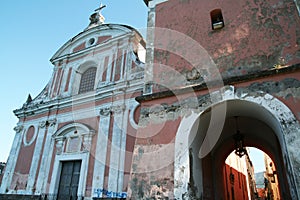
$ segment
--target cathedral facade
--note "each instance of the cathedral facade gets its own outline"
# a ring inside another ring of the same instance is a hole
[[[54,55],[51,59],[53,66],[53,74],[48,84],[38,96],[33,99],[29,96],[26,102],[21,108],[14,111],[15,115],[20,119],[15,129],[16,135],[7,164],[1,187],[1,194],[40,195],[51,199],[87,198],[103,196],[125,198],[127,193],[127,188],[131,163],[131,155],[124,153],[132,151],[137,124],[138,112],[138,103],[134,98],[141,95],[143,87],[144,65],[139,58],[139,54],[143,52],[145,43],[140,33],[131,27],[118,24],[103,24],[101,12],[96,12],[90,17],[91,22],[87,28],[64,44]]]
[[[29,97],[22,107],[13,112],[20,119],[15,129],[15,137],[3,177],[0,192],[5,195],[31,195],[48,199],[89,199],[112,198],[145,199],[229,199],[235,192],[226,188],[224,180],[237,181],[223,175],[226,157],[234,150],[239,157],[244,156],[246,147],[256,147],[268,154],[277,168],[272,173],[279,181],[279,195],[281,199],[300,199],[300,156],[299,151],[300,121],[300,5],[298,1],[286,0],[261,1],[255,0],[238,2],[233,0],[212,2],[208,0],[143,0],[149,9],[147,35],[145,40],[133,27],[117,24],[105,24],[99,8],[91,17],[89,26],[62,46],[51,59],[54,67],[51,79],[41,93],[33,99]]]

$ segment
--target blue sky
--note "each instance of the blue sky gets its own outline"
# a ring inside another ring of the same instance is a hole
[[[89,23],[89,17],[100,4],[100,0],[39,0],[21,1],[1,0],[0,4],[1,10],[0,15],[1,33],[0,42],[1,46],[0,61],[1,70],[0,77],[0,90],[1,94],[0,109],[0,162],[6,162],[13,140],[15,132],[13,130],[18,120],[13,114],[13,110],[21,107],[26,100],[29,92],[33,98],[38,95],[50,79],[52,72],[52,65],[49,60],[60,47],[71,38],[86,28]],[[103,4],[108,6],[102,10],[106,23],[117,23],[130,25],[138,29],[146,27],[148,9],[142,0],[132,0],[128,1],[118,0],[102,0]]]
[[[1,91],[0,114],[0,162],[6,162],[13,140],[15,132],[13,130],[18,120],[13,114],[13,110],[21,107],[26,100],[29,92],[33,98],[38,95],[50,79],[52,72],[52,65],[49,60],[60,47],[71,38],[86,28],[89,23],[89,17],[100,4],[99,0],[40,0],[20,1],[2,0],[0,4],[1,10],[0,14],[1,34],[0,41],[1,47],[0,60],[0,64],[2,71],[0,74],[0,93]],[[128,1],[116,0],[102,0],[103,4],[108,5],[102,11],[107,23],[113,23],[126,24],[134,27],[138,29],[144,29],[146,26],[148,9],[142,0],[132,0]]]

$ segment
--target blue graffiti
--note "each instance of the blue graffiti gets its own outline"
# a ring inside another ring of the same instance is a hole
[[[127,197],[127,193],[125,192],[117,192],[109,191],[105,189],[104,189],[96,188],[98,189],[94,189],[94,194],[96,194],[98,198],[102,196],[103,195],[107,196],[105,197],[118,198],[125,198]]]

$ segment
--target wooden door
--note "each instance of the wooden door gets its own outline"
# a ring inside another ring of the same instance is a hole
[[[78,187],[80,174],[81,162],[82,161],[68,161],[62,163],[62,167],[59,185],[58,194],[58,200],[76,200],[77,198]]]

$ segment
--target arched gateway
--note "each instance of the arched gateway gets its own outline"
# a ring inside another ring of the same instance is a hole
[[[174,198],[180,199],[188,197],[194,197],[206,199],[224,199],[225,195],[225,190],[223,184],[222,168],[226,158],[234,149],[234,141],[233,137],[237,130],[237,125],[240,132],[244,137],[245,146],[252,146],[261,149],[270,155],[278,167],[277,173],[280,184],[281,197],[285,199],[296,199],[299,197],[300,179],[299,175],[300,171],[299,167],[300,162],[300,158],[296,156],[300,140],[297,136],[300,131],[300,127],[298,122],[291,111],[286,105],[276,98],[268,94],[260,92],[252,93],[243,93],[232,86],[224,88],[223,100],[214,105],[202,109],[203,111],[199,113],[194,112],[188,116],[183,118],[177,132],[175,144]],[[220,134],[216,133],[213,128],[220,124],[224,124]],[[216,112],[223,112],[225,109],[226,115],[220,113],[219,117],[212,117],[212,111]],[[216,134],[212,137],[206,134]],[[203,154],[206,148],[208,154]]]

